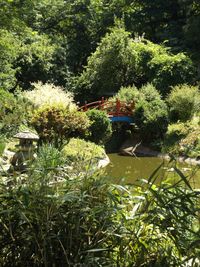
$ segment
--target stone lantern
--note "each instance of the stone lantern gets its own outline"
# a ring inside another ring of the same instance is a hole
[[[14,137],[15,138],[19,139],[19,143],[18,147],[19,147],[18,151],[14,154],[10,162],[14,170],[21,171],[25,170],[27,166],[28,161],[30,161],[34,159],[34,151],[36,146],[32,143],[35,141],[37,141],[39,140],[39,136],[29,131],[24,131],[16,134]]]

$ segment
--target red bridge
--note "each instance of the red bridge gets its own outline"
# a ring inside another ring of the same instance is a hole
[[[133,101],[131,104],[127,104],[125,101],[121,101],[118,99],[114,100],[116,101],[109,100],[105,100],[103,97],[101,100],[89,103],[86,102],[85,105],[81,106],[79,109],[79,110],[86,111],[92,109],[96,109],[105,111],[112,122],[117,122],[121,121],[122,122],[126,122],[130,123],[133,122],[133,118],[132,118],[135,106],[135,104]]]

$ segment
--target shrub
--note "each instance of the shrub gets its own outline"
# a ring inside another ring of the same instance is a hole
[[[105,157],[105,153],[104,149],[100,146],[99,146],[92,142],[83,140],[78,138],[71,138],[68,144],[64,146],[62,150],[64,157],[69,159],[69,160],[73,162],[88,161],[94,158],[100,159]]]
[[[99,44],[95,52],[88,58],[88,62],[86,68],[78,78],[76,86],[77,93],[85,100],[90,97],[96,97],[97,93],[99,95],[109,94],[118,91],[123,86],[131,86],[134,84],[140,86],[148,82],[154,84],[160,91],[162,95],[166,95],[170,91],[170,87],[182,83],[191,83],[195,74],[195,70],[190,58],[182,53],[174,55],[171,53],[162,45],[155,44],[142,38],[132,39],[129,32],[126,32],[123,27],[114,27],[111,32],[106,34]]]
[[[180,148],[181,152],[188,156],[196,158],[200,158],[200,125],[199,127],[195,129],[191,132],[189,132],[187,136],[183,138],[180,142]]]
[[[74,177],[77,179],[77,177],[84,176],[88,173],[94,172],[98,167],[99,165],[100,160],[101,160],[105,159],[106,155],[104,149],[100,146],[99,146],[94,143],[80,139],[74,138],[72,138],[67,145],[64,146],[62,150],[63,158],[64,158],[66,162],[70,167],[65,170],[71,178]]]
[[[120,232],[119,227],[116,227],[116,223],[120,216],[120,209],[119,204],[113,193],[113,201],[109,196],[112,192],[105,180],[99,178],[98,174],[89,175],[72,179],[65,171],[53,172],[52,168],[44,169],[40,167],[31,169],[26,178],[17,177],[9,187],[1,183],[0,188],[1,197],[0,202],[0,262],[1,266],[13,266],[17,267],[22,266],[89,266],[93,267],[98,266],[112,266],[113,260],[110,254],[110,246],[115,247],[119,238],[117,236]],[[48,159],[52,162],[51,154],[48,153]],[[118,215],[115,210],[119,210]]]
[[[88,138],[89,140],[98,144],[104,144],[111,136],[112,132],[112,128],[111,123],[106,113],[103,111],[93,109],[86,112],[87,115],[91,122],[91,124],[89,128],[89,134]]]
[[[170,112],[170,116],[172,121],[177,121],[179,120],[184,122],[192,118],[195,113],[200,111],[200,92],[198,88],[198,87],[191,86],[185,85],[180,85],[174,87],[169,95],[167,100],[169,105]]]
[[[188,126],[184,123],[177,123],[175,124],[169,124],[168,127],[167,131],[165,135],[164,145],[163,150],[171,153],[175,154],[179,153],[179,148],[180,150],[179,144],[180,140],[186,136],[188,135],[189,130]]]
[[[28,101],[23,97],[22,96],[20,92],[18,92],[14,95],[8,92],[1,89],[0,90],[0,103],[1,101],[0,110],[0,133],[7,135],[9,137],[16,133],[19,129],[20,125],[24,124],[27,125],[32,115],[33,109],[33,108],[30,102],[26,102]]]
[[[5,90],[1,88],[0,89],[0,120],[2,120],[8,113],[12,112],[16,104],[16,98],[15,100],[14,95]]]
[[[167,106],[154,86],[150,84],[146,84],[148,85],[142,87],[140,91],[141,97],[139,101],[136,105],[135,113],[134,114],[134,118],[135,122],[139,128],[140,133],[143,139],[147,141],[147,140],[152,141],[152,140],[162,138],[167,129],[168,121],[168,117]]]
[[[39,176],[42,175],[45,177],[48,173],[53,173],[51,172],[58,173],[61,167],[63,167],[66,161],[62,154],[62,152],[50,144],[44,144],[38,148],[37,156],[34,162],[32,167],[33,171],[38,170],[39,174]]]
[[[114,100],[118,99],[122,101],[127,101],[125,102],[130,103],[137,102],[140,96],[139,91],[135,86],[130,86],[126,87],[121,87],[119,91],[118,90],[117,94],[111,99]]]
[[[129,84],[133,84],[137,79],[139,75],[138,64],[137,52],[133,51],[131,45],[132,41],[130,37],[130,33],[126,32],[123,28],[119,28],[115,27],[111,33],[106,34],[104,38],[101,41],[95,52],[88,58],[88,63],[86,68],[78,79],[77,84],[77,93],[86,99],[89,97],[96,97],[97,94],[101,95],[107,93],[112,93],[118,91],[121,86]]]
[[[182,53],[180,53],[176,55],[169,54],[165,53],[167,54],[156,55],[149,63],[150,74],[149,81],[160,91],[162,95],[166,96],[169,91],[170,91],[170,87],[182,83],[187,83],[185,82],[191,83],[193,80],[194,75],[195,77],[195,70],[192,62],[191,59]]]
[[[43,84],[40,82],[36,83],[33,83],[34,89],[31,91],[25,91],[24,93],[24,97],[26,97],[29,101],[33,103],[33,105],[37,108],[39,108],[45,105],[52,106],[61,105],[66,108],[70,110],[76,110],[76,106],[73,102],[73,97],[72,93],[64,91],[62,87],[56,86],[52,84],[46,83],[47,84]]]
[[[180,122],[172,124],[169,125],[166,133],[164,145],[164,150],[171,153],[192,157],[197,157],[199,156],[200,148],[200,142],[199,138],[200,134],[200,125],[199,118],[195,116],[192,120],[185,122]]]
[[[2,28],[1,26],[0,33],[0,41],[1,39],[0,48],[0,87],[2,87],[7,90],[10,90],[16,86],[16,73],[18,70],[16,66],[15,67],[15,62],[20,53],[22,49],[22,45],[21,42],[17,36],[13,31],[8,31]]]
[[[84,136],[90,124],[89,120],[85,113],[76,111],[70,111],[62,106],[58,107],[58,106],[52,107],[54,106],[43,106],[37,110],[34,115],[31,122],[32,125],[38,133],[40,137],[40,142],[46,142],[53,143],[56,147],[60,146],[71,137],[75,136]]]
[[[44,169],[36,167],[27,172],[25,180],[23,175],[5,179],[0,184],[0,263],[2,267],[11,266],[17,267],[24,266],[81,266],[94,267],[99,266],[103,267],[114,266],[132,267],[153,266],[190,266],[190,262],[199,263],[199,219],[198,215],[199,207],[199,190],[192,190],[186,178],[174,165],[175,170],[180,176],[180,180],[173,184],[168,181],[163,181],[158,186],[154,184],[159,167],[149,179],[131,188],[118,185],[111,185],[98,173],[89,174],[73,179],[64,171],[51,172],[58,164],[51,160],[59,155],[57,150],[51,148],[42,157],[48,163]]]

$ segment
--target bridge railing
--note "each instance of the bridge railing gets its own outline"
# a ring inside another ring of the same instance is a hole
[[[133,101],[131,104],[127,104],[127,102],[116,99],[116,101],[109,101],[102,98],[101,100],[89,103],[86,102],[85,105],[81,106],[79,109],[79,110],[86,111],[90,109],[97,109],[106,111],[109,116],[132,116],[135,107],[135,103]]]

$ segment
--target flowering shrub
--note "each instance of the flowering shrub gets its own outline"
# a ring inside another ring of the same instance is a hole
[[[33,83],[34,88],[32,91],[28,91],[24,92],[24,96],[30,100],[34,105],[37,109],[45,105],[53,106],[60,105],[70,110],[76,110],[76,106],[73,102],[73,97],[72,93],[64,91],[63,88],[49,83],[43,84],[40,82],[36,83]]]

